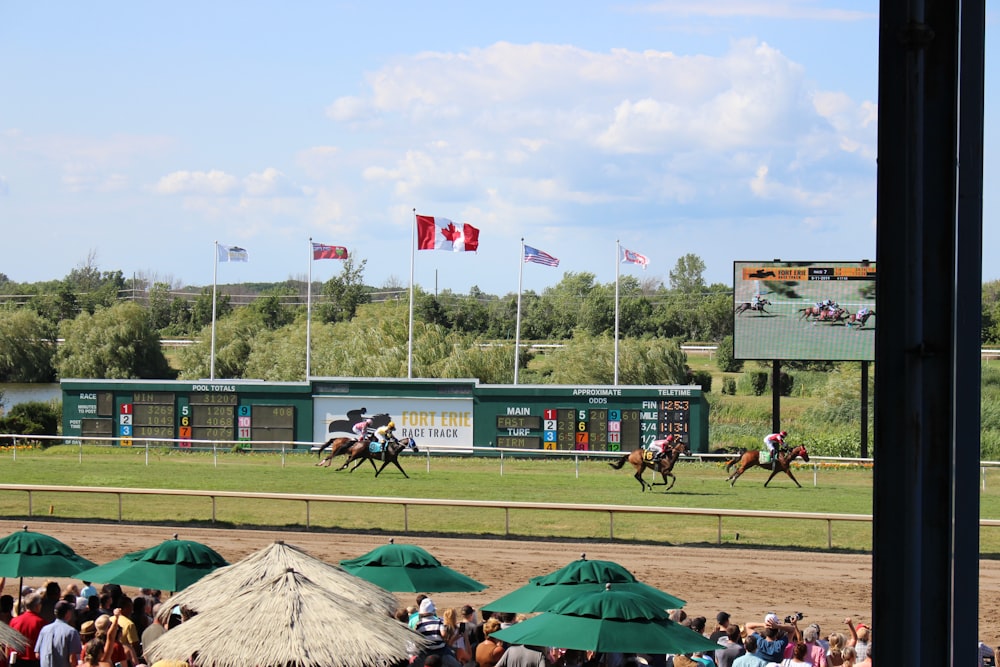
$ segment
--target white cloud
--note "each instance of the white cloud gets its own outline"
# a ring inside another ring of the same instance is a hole
[[[239,181],[236,177],[219,170],[203,171],[191,171],[183,170],[173,172],[161,178],[154,187],[155,193],[167,195],[226,195],[234,193],[239,186]]]
[[[274,168],[267,168],[263,172],[251,174],[243,179],[244,192],[247,196],[256,197],[297,196],[302,195],[302,189],[297,186],[282,172]]]

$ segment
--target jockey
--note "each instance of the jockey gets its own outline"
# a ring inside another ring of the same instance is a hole
[[[856,319],[861,319],[865,317],[870,313],[870,309],[866,306],[862,306],[856,313]]]
[[[352,428],[352,430],[355,434],[358,440],[367,444],[371,438],[371,428],[373,424],[373,420],[370,417],[355,424]]]
[[[396,427],[394,421],[389,421],[387,424],[375,430],[374,434],[378,441],[383,446],[387,444],[390,439],[395,439],[394,431]]]
[[[777,433],[773,433],[766,436],[763,441],[767,449],[771,456],[771,460],[774,461],[784,446],[784,439],[787,435],[786,431],[783,430]]]
[[[666,453],[666,449],[675,441],[675,435],[669,435],[665,438],[660,440],[656,440],[650,443],[648,450],[654,453],[654,462],[660,461]]]
[[[751,307],[755,309],[759,307],[760,306],[761,298],[759,294],[754,294],[752,297]]]

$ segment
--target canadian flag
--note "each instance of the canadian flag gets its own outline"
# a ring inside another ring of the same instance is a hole
[[[455,223],[447,218],[417,215],[418,250],[478,251],[479,242],[479,229],[465,223]]]

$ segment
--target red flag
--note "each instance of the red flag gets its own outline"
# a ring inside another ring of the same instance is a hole
[[[418,249],[425,250],[477,251],[479,243],[479,229],[466,223],[457,224],[446,218],[417,215]]]
[[[349,255],[346,247],[340,246],[334,246],[317,243],[312,243],[314,260],[327,259],[347,259]]]

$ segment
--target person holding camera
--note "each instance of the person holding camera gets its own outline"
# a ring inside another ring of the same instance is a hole
[[[790,641],[799,641],[799,633],[796,622],[802,617],[799,613],[786,617],[784,622],[773,612],[766,615],[763,623],[747,622],[746,627],[747,632],[756,635],[757,648],[755,654],[768,662],[781,662],[783,658],[785,649]]]

